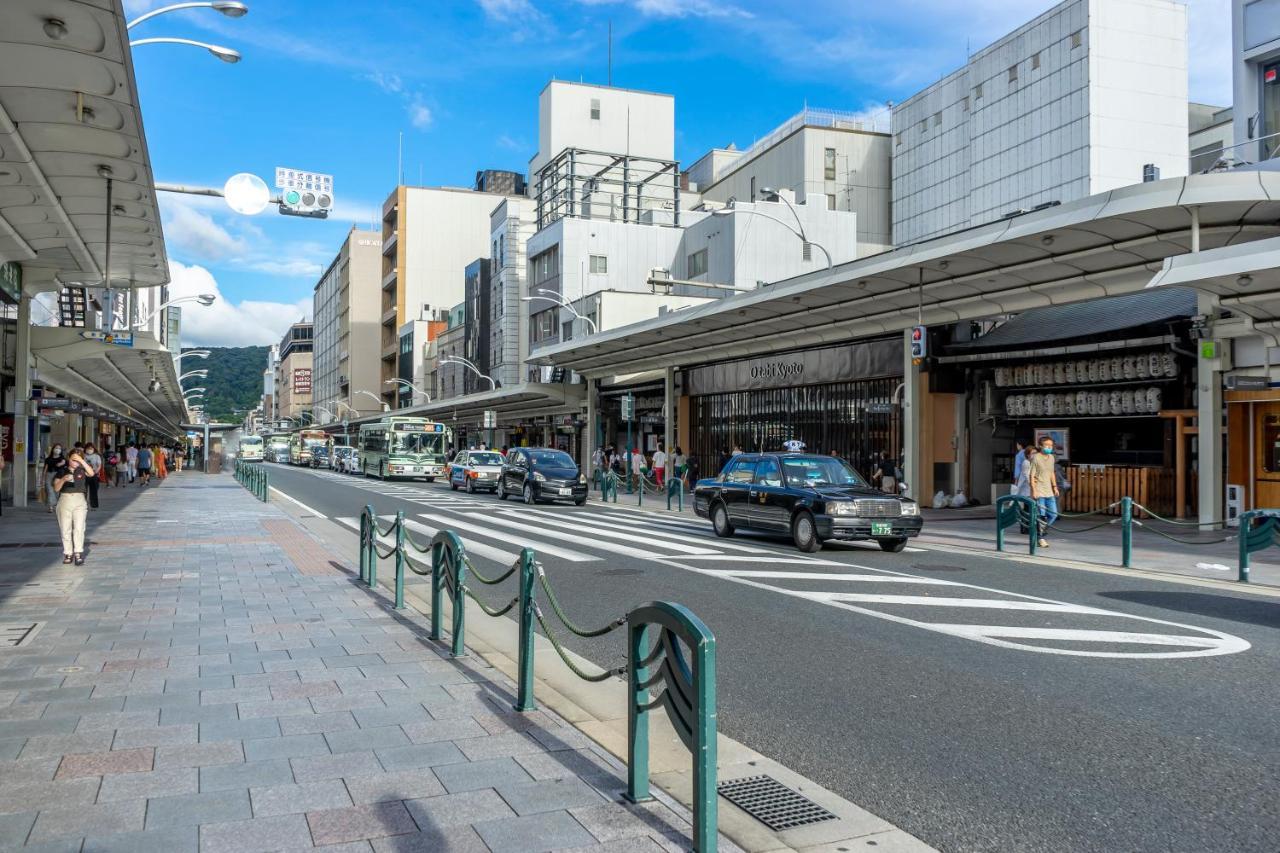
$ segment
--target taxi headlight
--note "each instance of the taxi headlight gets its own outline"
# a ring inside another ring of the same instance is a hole
[[[903,501],[900,505],[900,511],[902,516],[915,516],[919,515],[919,505],[915,502],[909,502]]]
[[[855,505],[851,502],[832,501],[827,503],[827,510],[830,515],[837,516],[850,516],[855,514]]]
[[[578,480],[579,484],[586,484],[587,480],[585,476],[585,475],[580,474]]]

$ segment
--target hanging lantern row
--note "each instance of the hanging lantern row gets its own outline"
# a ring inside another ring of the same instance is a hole
[[[1161,388],[1153,387],[1130,388],[1099,392],[1083,391],[1072,393],[1037,393],[1009,395],[1005,401],[1006,414],[1011,417],[1044,416],[1108,416],[1158,413],[1161,409],[1162,397]]]
[[[998,367],[995,371],[995,383],[997,387],[1025,386],[1042,386],[1058,384],[1077,384],[1089,382],[1113,382],[1177,377],[1178,367],[1173,354],[1169,352],[1149,352],[1151,353],[1008,367]]]

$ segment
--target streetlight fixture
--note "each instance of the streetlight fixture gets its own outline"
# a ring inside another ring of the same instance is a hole
[[[213,294],[199,294],[201,295],[180,297],[164,302],[142,319],[133,325],[134,329],[143,328],[158,314],[166,308],[170,307],[176,304],[187,302],[197,302],[202,306],[207,307],[213,304],[217,300],[217,296]]]
[[[825,257],[828,272],[832,269],[833,265],[830,253],[822,244],[809,240],[803,229],[803,224],[794,207],[787,198],[771,188],[762,188],[762,194],[771,195],[788,206],[796,220],[797,227],[792,226],[784,221],[767,213],[752,209],[739,209],[735,205],[714,210],[713,215],[726,216],[738,213],[760,216],[775,222],[788,230],[800,239],[805,246],[814,246],[821,250]]]
[[[208,369],[200,369],[195,370],[189,371],[179,376],[179,382],[185,379],[193,376],[202,379],[208,378]]]
[[[163,37],[132,40],[129,47],[140,46],[150,44],[183,44],[207,49],[212,55],[227,63],[232,64],[239,62],[242,57],[238,51],[227,47],[183,38]]]
[[[570,311],[574,317],[583,321],[590,327],[590,334],[598,333],[598,328],[595,322],[590,318],[580,314],[575,307],[556,292],[546,288],[536,288],[535,292],[541,295],[522,297],[522,301],[529,302],[537,300],[550,301]]]
[[[175,369],[180,360],[186,357],[191,356],[203,359],[207,359],[210,355],[212,351],[205,349],[193,349],[173,355]]]
[[[432,401],[430,394],[426,391],[406,380],[397,378],[386,380],[383,383],[388,385],[395,384],[408,387],[413,393],[420,393],[426,397],[426,403],[430,404]]]
[[[479,377],[486,380],[490,383],[490,390],[496,390],[496,383],[491,377],[485,374],[473,363],[469,360],[460,356],[442,356],[439,360],[441,364],[458,364],[467,368],[473,372]]]
[[[196,392],[203,392],[207,390],[208,387],[202,386],[194,388],[186,389],[183,392],[184,396]]]
[[[141,15],[127,24],[126,29],[131,29],[147,20],[163,14],[184,9],[201,8],[211,8],[231,18],[240,18],[247,14],[249,10],[246,4],[237,0],[213,0],[209,2],[181,2],[157,9]]]
[[[354,394],[369,396],[380,404],[383,412],[390,412],[390,406],[380,397],[366,390],[357,390]],[[353,409],[353,411],[359,411]]]

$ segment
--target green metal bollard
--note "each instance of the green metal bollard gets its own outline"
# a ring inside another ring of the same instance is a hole
[[[359,571],[359,577],[362,582],[365,580],[367,568],[368,522],[366,513],[362,511],[360,518],[358,557]]]
[[[1132,522],[1133,502],[1131,497],[1125,496],[1121,498],[1122,565],[1126,568],[1132,568]]]
[[[397,511],[396,522],[395,580],[394,592],[395,596],[394,608],[400,610],[404,608],[405,564],[405,541],[404,510]]]
[[[642,478],[639,483],[638,493],[638,497],[637,506],[643,506],[643,501],[644,492],[645,484]],[[639,475],[642,477],[644,475]]]
[[[458,540],[453,562],[454,570],[453,622],[451,656],[456,657],[465,656],[465,592],[464,588],[465,580],[465,563],[463,557],[462,542]]]
[[[536,710],[533,679],[534,669],[535,635],[534,631],[535,617],[535,587],[538,568],[534,552],[531,548],[526,547],[521,550],[520,591],[520,624],[518,666],[518,693],[514,709],[521,712]]]
[[[630,663],[628,701],[629,730],[627,763],[628,769],[628,785],[625,798],[634,804],[653,800],[649,787],[649,725],[646,707],[649,703],[648,687],[641,686],[649,681],[649,667],[639,664],[648,657],[649,642],[648,637],[651,626],[642,625],[629,631],[628,653]]]

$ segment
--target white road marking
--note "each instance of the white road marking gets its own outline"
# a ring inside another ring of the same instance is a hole
[[[492,524],[497,524],[515,530],[537,534],[554,533],[558,540],[574,543],[586,547],[608,551],[626,556],[649,560],[669,556],[678,556],[682,554],[712,554],[717,552],[708,549],[691,546],[679,546],[672,543],[657,543],[646,540],[640,540],[651,547],[658,546],[677,551],[676,555],[668,555],[652,550],[643,549],[601,539],[591,538],[545,530],[531,524],[523,524],[511,519],[508,515],[487,515],[479,513],[467,513],[468,516],[485,520]]]
[[[745,563],[790,564],[812,566],[842,566],[846,564],[834,561],[811,558],[799,556],[789,557],[777,555],[761,556],[749,556],[738,554],[713,554],[709,555],[682,556],[678,559],[717,561],[733,561]],[[728,570],[731,574],[743,574],[735,571]]]
[[[615,520],[577,511],[571,514],[561,514],[543,510],[525,510],[513,511],[523,515],[530,513],[558,520],[572,525],[572,529],[579,529],[615,533],[615,529],[606,525],[619,523]],[[630,522],[628,529],[632,531],[641,530],[647,536],[653,536],[665,539],[687,540],[691,534],[652,524],[637,525]],[[716,541],[716,548],[723,550],[729,550],[757,554],[768,554],[772,552],[764,548],[734,544]],[[702,535],[698,538],[708,538]]]
[[[589,529],[597,535],[624,542],[633,542],[641,545],[664,548],[682,555],[708,555],[717,554],[715,550],[702,547],[657,540],[653,537],[622,532],[605,527],[593,527]],[[571,520],[560,520],[539,517],[537,523],[556,528],[573,530],[579,527]],[[594,539],[556,533],[559,537],[585,545],[604,547],[607,543]],[[494,521],[501,523],[503,518],[518,518],[527,513],[499,510]],[[535,531],[539,528],[528,527],[524,525],[514,525]]]
[[[559,547],[539,540],[515,542],[509,537],[505,537],[501,531],[449,517],[419,512],[420,517],[436,522],[448,528],[457,528],[477,534],[513,544],[526,545],[540,552],[557,556],[572,562],[598,561],[597,557],[572,550]],[[531,532],[544,534],[552,531],[543,531],[536,528],[525,528]],[[471,514],[472,516],[492,521],[490,516]]]
[[[275,487],[273,485],[270,490],[283,497],[310,513],[320,518],[326,518],[328,517]]]
[[[469,537],[461,537],[466,552],[490,559],[504,565],[509,565],[515,562],[519,557],[516,553],[497,548]],[[406,528],[430,537],[434,537],[440,529],[406,518]],[[422,560],[430,560],[428,555],[421,555]]]
[[[806,592],[804,596],[815,600],[880,604],[989,609],[995,609],[1100,615],[1113,615],[1110,611],[1088,606],[1059,603],[1013,600],[878,594],[849,593],[845,592]]]
[[[906,576],[872,575],[808,572],[780,571],[746,571],[730,569],[700,569],[704,574],[729,575],[746,578],[767,578],[801,580],[832,580],[858,582],[913,584],[947,586],[961,586],[956,582],[937,578]],[[842,563],[836,565],[846,565]]]

